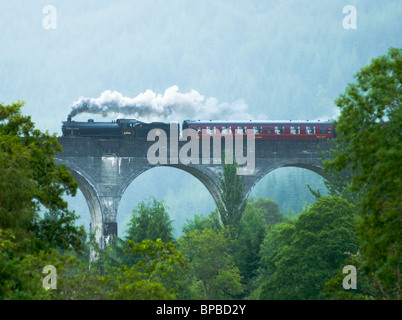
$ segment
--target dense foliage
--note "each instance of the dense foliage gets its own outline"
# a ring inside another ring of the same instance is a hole
[[[339,135],[338,142],[343,147],[335,150],[333,157],[326,162],[327,168],[337,170],[351,169],[354,173],[351,179],[351,190],[360,191],[361,218],[357,232],[361,243],[362,257],[362,266],[365,271],[380,288],[384,298],[399,297],[401,283],[400,270],[402,251],[401,235],[402,217],[402,173],[401,169],[402,149],[402,49],[391,48],[387,55],[373,59],[371,64],[361,69],[356,75],[357,82],[348,85],[345,92],[336,101],[337,105],[341,108],[341,112],[336,129]]]
[[[75,238],[83,235],[83,231],[74,227],[75,216],[73,212],[69,212],[67,204],[62,197],[65,193],[75,195],[78,185],[64,166],[55,163],[53,157],[61,148],[55,135],[51,136],[47,133],[43,133],[36,129],[29,116],[25,116],[21,114],[22,103],[17,103],[7,106],[0,104],[0,228],[12,229],[18,240],[27,237],[38,240],[33,242],[37,247],[56,246],[66,249],[72,246],[76,249],[80,249],[81,241],[75,241]],[[43,219],[39,219],[40,206],[52,211]],[[63,231],[59,228],[61,224],[64,224]],[[73,241],[66,242],[66,237]]]
[[[356,218],[356,208],[343,199],[336,197],[322,197],[306,211],[288,222],[277,225],[265,239],[261,249],[261,263],[265,270],[266,276],[260,295],[261,299],[320,299],[326,282],[336,275],[339,268],[347,257],[347,252],[356,253],[358,246],[357,238],[354,232],[354,226]]]

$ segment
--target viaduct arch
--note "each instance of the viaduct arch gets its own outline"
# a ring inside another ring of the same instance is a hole
[[[199,164],[160,164],[152,165],[147,158],[147,151],[156,142],[137,139],[104,139],[89,137],[59,137],[59,143],[63,146],[63,151],[55,157],[56,163],[64,163],[78,183],[88,205],[91,217],[91,231],[102,250],[111,237],[117,236],[117,225],[116,218],[120,201],[127,187],[142,173],[154,167],[159,166],[173,167],[187,172],[203,183],[212,196],[215,202],[219,201],[219,174],[222,170],[222,166],[213,162],[209,164],[202,164],[200,153]],[[244,199],[246,199],[256,184],[268,173],[278,168],[291,166],[304,168],[315,172],[323,176],[320,150],[326,152],[329,148],[329,143],[325,140],[290,140],[255,140],[255,164],[253,174],[243,175],[245,184]],[[187,142],[179,142],[180,149]],[[243,145],[243,155],[248,151]],[[212,151],[209,158],[213,158]],[[168,160],[170,154],[168,149]]]

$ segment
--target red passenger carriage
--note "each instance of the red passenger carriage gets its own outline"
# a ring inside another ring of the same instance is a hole
[[[252,130],[256,139],[326,139],[335,137],[334,124],[329,121],[322,121],[318,120],[314,121],[310,121],[306,120],[302,121],[297,120],[279,121],[205,121],[199,120],[197,121],[185,120],[182,127],[183,129],[190,128],[196,130],[200,136],[204,131],[204,133],[212,136],[217,135],[228,135],[226,134],[242,135],[246,138],[247,130]]]

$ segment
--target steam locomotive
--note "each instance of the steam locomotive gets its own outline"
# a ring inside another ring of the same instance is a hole
[[[212,135],[227,135],[227,134],[247,136],[247,133],[253,133],[256,139],[330,139],[335,137],[334,124],[330,121],[289,120],[285,121],[256,121],[252,120],[248,121],[219,121],[215,120],[203,121],[184,120],[181,126],[181,130],[188,129],[193,129],[201,137],[202,134]],[[156,122],[147,123],[134,119],[120,119],[110,122],[95,122],[92,118],[85,122],[80,122],[72,121],[70,117],[67,120],[62,122],[62,132],[64,137],[86,137],[119,138],[128,137],[133,139],[142,138],[146,139],[149,132],[153,129],[163,130],[169,138],[170,135],[170,123]]]
[[[159,122],[146,123],[135,119],[120,119],[110,122],[96,122],[92,119],[90,119],[86,122],[80,122],[72,121],[69,116],[67,120],[62,122],[62,130],[63,136],[70,137],[89,137],[112,138],[132,137],[139,138],[146,138],[150,130],[157,128],[163,130],[169,135],[170,124]]]

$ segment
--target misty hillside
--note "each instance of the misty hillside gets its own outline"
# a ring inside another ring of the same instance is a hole
[[[26,102],[25,112],[30,115],[40,129],[60,133],[60,121],[65,120],[73,103],[81,97],[97,98],[106,90],[119,91],[123,96],[134,97],[149,89],[160,95],[169,87],[177,85],[181,93],[194,89],[206,98],[213,97],[221,103],[232,103],[241,99],[248,107],[248,113],[256,119],[306,119],[329,118],[336,114],[333,101],[353,79],[353,75],[373,58],[386,52],[390,46],[401,46],[402,8],[399,1],[353,1],[357,11],[357,30],[347,30],[342,27],[344,1],[237,1],[227,2],[205,1],[104,1],[66,2],[58,0],[51,2],[57,10],[57,30],[45,30],[42,25],[44,1],[28,1],[0,2],[0,29],[5,31],[0,36],[0,98],[5,103],[21,100]]]

